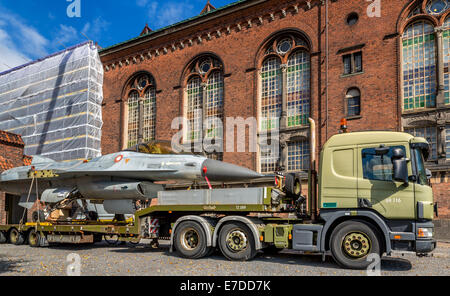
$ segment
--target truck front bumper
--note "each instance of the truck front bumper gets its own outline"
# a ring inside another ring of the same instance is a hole
[[[436,240],[432,239],[433,240],[417,240],[416,242],[416,246],[415,250],[417,254],[422,254],[432,252],[436,247]]]

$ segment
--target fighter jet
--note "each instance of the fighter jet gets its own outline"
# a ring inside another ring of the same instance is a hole
[[[4,172],[0,176],[0,191],[21,196],[20,205],[30,209],[36,200],[36,195],[39,195],[42,202],[56,204],[66,199],[97,200],[104,201],[104,206],[106,211],[113,214],[133,214],[135,210],[135,201],[140,200],[149,200],[157,197],[157,193],[165,189],[164,181],[182,180],[187,181],[218,181],[222,182],[250,180],[263,177],[263,175],[243,167],[191,154],[178,154],[173,152],[169,143],[157,141],[137,145],[130,149],[92,159],[69,162],[58,162],[39,156],[34,156],[31,166],[17,167]]]

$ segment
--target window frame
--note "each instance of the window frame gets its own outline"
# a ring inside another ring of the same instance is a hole
[[[363,51],[357,51],[355,52],[354,52],[342,55],[343,65],[343,74],[341,75],[346,76],[351,75],[364,73],[363,58]],[[356,57],[359,56],[360,58],[360,70],[357,70],[356,61]],[[346,71],[346,59],[349,59],[350,63],[350,69],[348,73]]]

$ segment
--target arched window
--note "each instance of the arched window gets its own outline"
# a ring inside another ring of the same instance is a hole
[[[360,92],[357,88],[352,88],[347,92],[346,96],[347,116],[351,117],[352,116],[356,116],[360,115],[361,108],[360,101]]]
[[[281,116],[282,106],[282,88],[281,65],[281,60],[277,57],[270,57],[263,62],[261,73],[262,88],[261,93],[261,130],[271,130],[279,127],[279,121]]]
[[[280,123],[283,105],[282,99],[285,92],[286,96],[286,111],[287,116],[285,126],[290,127],[302,126],[307,124],[310,111],[310,57],[305,40],[298,37],[287,35],[274,41],[267,46],[265,57],[261,69],[261,117],[260,124],[261,130],[270,130],[280,127]],[[283,78],[283,72],[287,74]]]
[[[307,125],[310,114],[310,100],[311,96],[310,79],[310,70],[311,64],[308,44],[300,34],[294,33],[286,33],[268,42],[263,52],[260,74],[260,110],[259,127],[261,132],[269,132],[275,130],[288,134]],[[281,153],[275,153],[261,147],[260,158],[260,171],[266,173],[281,169],[293,170],[300,169],[303,157],[309,157],[309,151],[301,148],[303,144],[308,145],[307,141],[289,141],[289,135],[282,138],[290,143],[280,143],[287,151],[280,149]]]
[[[222,126],[223,116],[224,88],[223,65],[219,60],[211,56],[197,58],[188,68],[185,93],[186,93],[185,100],[185,111],[189,129],[185,137],[184,142],[194,144],[207,140],[213,143],[211,151],[206,151],[209,158],[222,159],[222,151],[223,130]]]
[[[155,139],[156,109],[156,88],[154,80],[149,74],[141,74],[131,81],[129,88],[127,105],[128,107],[128,124],[127,147],[131,147],[137,144]]]
[[[434,29],[432,25],[425,21],[418,21],[408,26],[402,36],[403,55],[402,62],[403,84],[403,107],[405,111],[423,108],[430,108],[435,107],[436,103],[436,51]]]

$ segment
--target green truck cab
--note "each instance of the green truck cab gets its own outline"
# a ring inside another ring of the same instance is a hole
[[[330,247],[335,258],[342,263],[352,265],[347,262],[363,255],[371,236],[384,237],[377,247],[389,254],[394,250],[405,251],[413,251],[419,254],[431,252],[437,246],[433,236],[433,225],[432,221],[434,212],[433,194],[429,182],[424,164],[429,154],[429,145],[426,140],[405,133],[391,132],[356,132],[336,135],[330,138],[321,151],[318,179],[318,203],[320,210],[319,218],[325,222],[322,231],[327,232],[329,227],[340,227],[345,220],[362,222],[358,227],[346,227],[347,234],[339,236],[341,248]],[[327,245],[338,244],[331,235],[326,240]],[[366,233],[363,226],[368,226],[372,233]],[[323,250],[328,247],[323,245]]]

